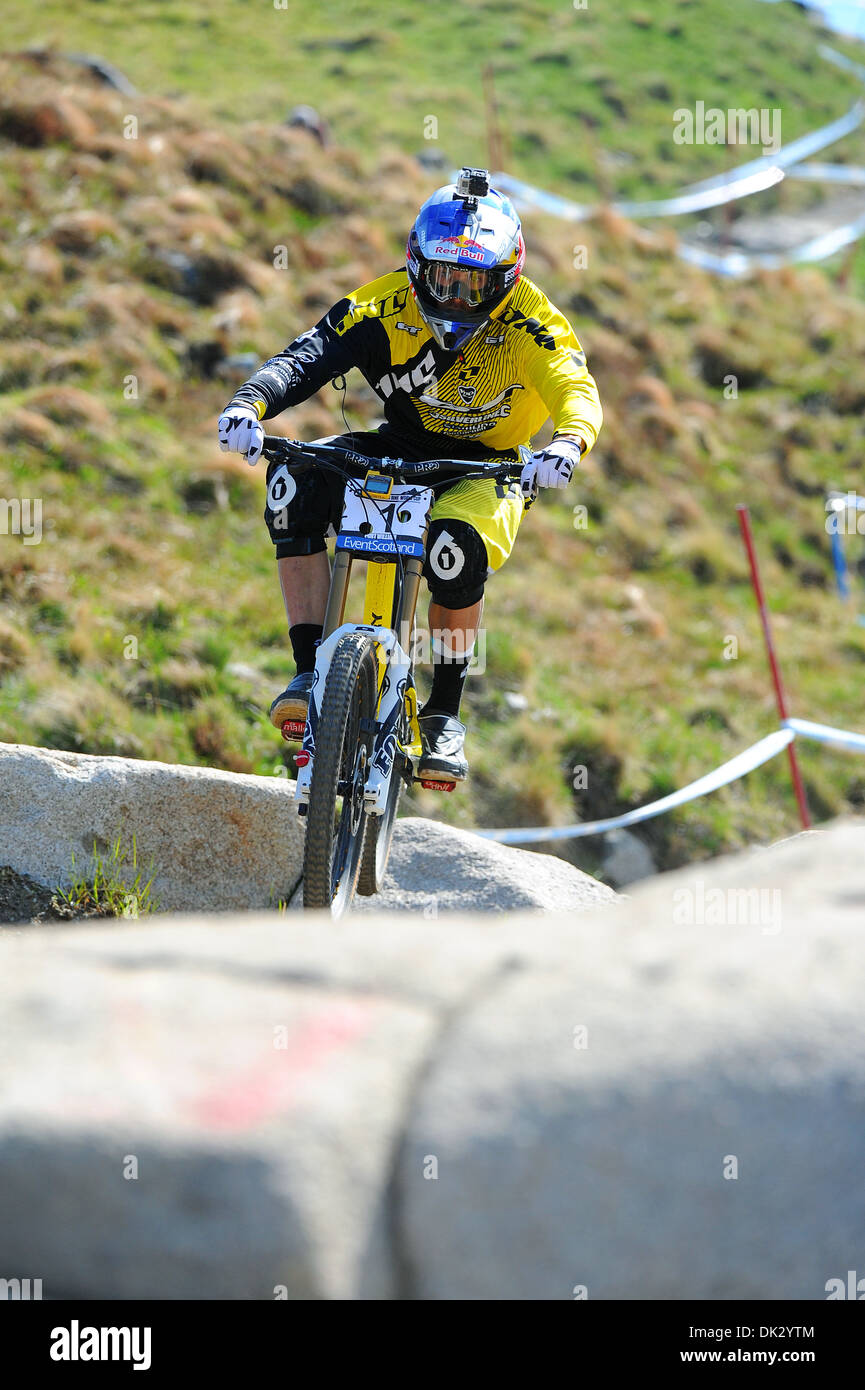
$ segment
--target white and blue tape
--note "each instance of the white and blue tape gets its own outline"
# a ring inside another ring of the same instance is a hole
[[[632,219],[679,216],[705,210],[760,192],[789,177],[855,185],[865,182],[865,169],[817,163],[805,165],[803,161],[854,132],[865,119],[865,103],[860,98],[843,115],[777,149],[720,174],[688,186],[672,197],[652,200],[616,200],[609,205],[616,211]],[[823,261],[865,235],[865,216],[860,216],[780,253],[734,252],[718,255],[692,242],[677,241],[676,253],[687,262],[728,277],[737,278],[757,269],[775,269],[788,264]],[[502,172],[493,174],[493,184],[513,198],[519,207],[533,207],[566,221],[579,222],[596,217],[601,206],[579,203],[541,189]],[[865,68],[825,44],[817,46],[819,55],[865,83]]]
[[[865,735],[839,729],[811,721],[794,718],[790,718],[785,721],[785,727],[795,734],[818,742],[843,748],[850,751],[865,752]]]
[[[785,721],[783,726],[711,772],[671,794],[621,815],[565,827],[526,827],[509,829],[476,831],[480,837],[511,845],[564,840],[602,834],[615,829],[624,828],[659,815],[714,791],[738,779],[773,758],[799,736],[829,745],[865,753],[865,734],[859,734],[806,720],[791,718]]]

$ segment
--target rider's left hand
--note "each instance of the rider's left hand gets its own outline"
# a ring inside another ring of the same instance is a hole
[[[551,442],[546,448],[534,453],[524,467],[521,476],[521,485],[524,496],[529,497],[534,496],[539,487],[549,487],[564,488],[569,483],[575,468],[579,466],[581,455],[580,445],[576,440],[558,439]]]

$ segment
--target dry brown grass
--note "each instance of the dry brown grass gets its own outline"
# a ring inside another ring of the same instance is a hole
[[[1,255],[0,406],[5,496],[20,495],[35,476],[55,528],[36,556],[14,538],[1,538],[0,736],[66,740],[68,746],[269,772],[280,751],[260,707],[223,674],[231,658],[256,665],[276,682],[291,674],[281,606],[261,521],[263,473],[217,451],[213,421],[233,386],[224,359],[237,351],[269,356],[348,290],[399,264],[406,227],[432,182],[405,154],[382,149],[374,179],[351,153],[315,148],[304,134],[262,121],[220,130],[187,103],[139,98],[140,139],[121,138],[124,102],[56,59],[29,64],[0,60],[0,123],[8,191]],[[813,581],[829,568],[820,509],[823,488],[851,486],[858,477],[865,311],[816,271],[798,271],[731,288],[676,260],[666,235],[647,234],[608,210],[578,232],[544,217],[527,218],[528,268],[574,322],[605,401],[605,430],[567,499],[544,497],[525,521],[517,553],[490,587],[486,621],[497,647],[493,671],[472,693],[475,780],[463,801],[429,801],[434,813],[475,821],[562,821],[587,811],[574,797],[565,763],[583,746],[596,772],[593,804],[628,805],[700,772],[771,726],[774,718],[732,509],[738,499],[751,501],[798,708],[816,718],[861,721],[861,664],[831,593]],[[715,848],[751,827],[784,828],[786,792],[767,772],[762,799],[745,811],[733,792],[671,822],[660,852],[673,857],[697,846]],[[340,396],[328,389],[267,427],[271,432],[313,438],[341,429]],[[381,411],[369,388],[350,378],[346,408],[352,425],[365,428]],[[850,778],[808,771],[824,798],[842,811]],[[524,690],[532,705],[527,722],[506,718],[497,699],[509,688]],[[742,639],[743,659],[722,664],[720,652],[728,632]],[[739,399],[724,400],[720,384],[728,373],[739,375]],[[570,508],[585,502],[590,525],[575,530]],[[587,266],[574,269],[574,241],[588,247]],[[285,245],[288,270],[273,268],[274,247]],[[128,635],[140,642],[135,662],[122,655]],[[122,394],[133,373],[138,396]]]

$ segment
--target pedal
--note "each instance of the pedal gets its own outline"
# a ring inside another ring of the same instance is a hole
[[[299,720],[284,720],[281,726],[281,733],[283,738],[287,741],[292,741],[302,739],[305,731],[306,722]]]
[[[420,779],[423,788],[429,790],[452,792],[456,787],[456,781],[445,781],[426,779]]]

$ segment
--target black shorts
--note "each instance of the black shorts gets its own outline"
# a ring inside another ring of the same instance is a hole
[[[467,607],[480,599],[486,578],[508,559],[525,507],[518,483],[505,488],[489,479],[458,479],[438,491],[431,518],[424,574],[434,598],[450,609]],[[344,484],[342,477],[325,469],[313,469],[295,478],[284,465],[269,463],[265,520],[278,557],[324,552],[328,534],[335,534],[341,521]],[[517,459],[515,451],[499,454],[482,445],[431,436],[422,446],[402,439],[386,428],[380,431],[358,432],[315,441],[352,449],[371,458],[400,457],[413,461],[442,457]]]

